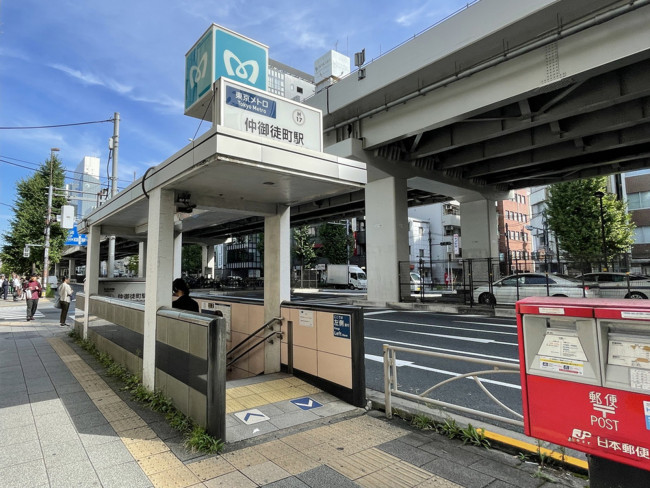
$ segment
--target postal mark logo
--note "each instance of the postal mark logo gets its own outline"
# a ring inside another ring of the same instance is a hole
[[[189,74],[190,87],[192,88],[200,82],[204,78],[206,74],[207,60],[207,53],[203,53],[203,54],[198,64],[191,67]]]

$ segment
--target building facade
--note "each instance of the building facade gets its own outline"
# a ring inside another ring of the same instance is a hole
[[[512,191],[510,199],[497,202],[500,263],[500,274],[505,275],[521,272],[530,272],[534,271],[532,259],[532,253],[533,249],[530,231],[530,189],[525,189]]]

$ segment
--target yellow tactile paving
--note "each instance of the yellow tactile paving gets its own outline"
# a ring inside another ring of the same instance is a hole
[[[231,413],[240,411],[245,409],[245,408],[239,401],[232,399],[227,399],[226,402],[226,413],[229,414]]]
[[[274,463],[292,475],[297,475],[315,468],[321,466],[322,463],[315,461],[304,454],[296,451],[296,454],[290,454],[273,459]]]
[[[127,446],[133,457],[137,460],[144,459],[153,455],[169,451],[168,446],[160,439],[156,437],[152,439],[139,440],[136,442],[129,443]]]
[[[280,457],[291,455],[295,455],[299,454],[299,451],[285,443],[281,440],[275,440],[273,441],[267,442],[253,447],[255,450],[270,460],[273,460]]]
[[[215,457],[188,464],[187,466],[202,482],[222,475],[236,470],[236,468],[222,457]]]
[[[182,488],[192,486],[201,483],[197,476],[192,473],[188,468],[181,464],[181,466],[150,475],[149,478],[150,480],[156,488]]]
[[[147,427],[141,427],[127,431],[122,434],[121,438],[125,445],[136,443],[145,440],[150,440],[157,439],[157,435],[150,427],[146,426]]]
[[[264,463],[268,461],[268,459],[257,451],[252,447],[230,452],[223,454],[223,458],[239,470],[255,465]]]
[[[364,487],[369,488],[411,488],[419,485],[433,477],[432,473],[419,468],[403,461],[398,462],[366,476],[355,480],[355,482]]]
[[[185,465],[170,451],[168,450],[163,452],[151,455],[137,460],[138,463],[147,476],[157,473],[177,468]]]
[[[125,433],[130,430],[141,427],[145,427],[148,425],[140,417],[136,415],[135,417],[109,422],[118,435],[121,435]]]
[[[350,479],[355,480],[362,477],[385,468],[400,461],[399,459],[389,454],[375,448],[371,448],[351,456],[347,456],[343,458],[337,459],[335,463],[328,464],[333,468]]]
[[[255,392],[251,390],[246,386],[240,386],[242,387],[228,388],[226,390],[226,399],[235,399],[243,396],[247,396],[255,394]]]

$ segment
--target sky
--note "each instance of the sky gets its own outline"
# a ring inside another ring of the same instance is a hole
[[[365,48],[367,63],[475,1],[445,0],[385,0],[329,1],[175,0],[113,0],[109,2],[69,0],[5,0],[0,3],[0,247],[4,244],[3,234],[10,230],[17,182],[30,177],[36,168],[47,160],[53,147],[61,149],[57,154],[70,178],[84,156],[100,157],[101,175],[107,175],[108,141],[113,134],[113,122],[33,129],[25,128],[103,121],[113,118],[115,112],[120,113],[118,188],[123,188],[142,175],[148,167],[157,165],[208,129],[211,124],[183,115],[184,97],[185,55],[211,24],[215,23],[267,45],[270,58],[310,74],[314,72],[314,61],[333,48],[354,59],[354,53]]]

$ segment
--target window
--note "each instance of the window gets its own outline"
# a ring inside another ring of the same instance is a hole
[[[297,92],[302,94],[303,92],[303,88],[301,87],[297,87],[296,90]]]
[[[424,249],[419,249],[419,256],[420,258],[424,258]]]
[[[423,227],[419,227],[419,236],[423,236],[424,234],[424,229]]]

